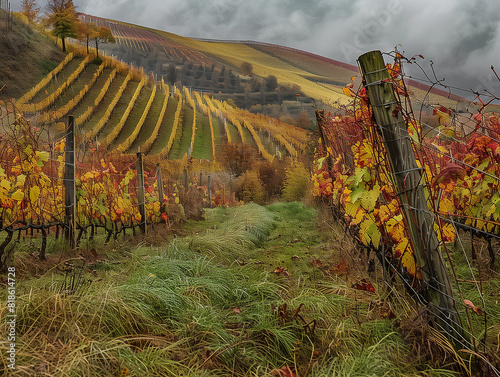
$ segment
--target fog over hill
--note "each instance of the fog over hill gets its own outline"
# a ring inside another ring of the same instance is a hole
[[[301,49],[354,65],[356,58],[364,52],[376,49],[388,52],[398,45],[405,56],[422,55],[426,58],[422,63],[427,69],[432,59],[438,79],[446,78],[445,83],[467,89],[481,90],[486,88],[500,96],[500,84],[489,67],[497,66],[500,53],[500,2],[492,0],[422,0],[418,1],[402,0],[237,0],[214,0],[210,1],[192,0],[74,0],[77,10],[92,15],[119,20],[171,32],[185,36],[201,38],[253,40],[280,44]],[[21,0],[11,0],[12,9],[19,11]],[[418,74],[418,70],[409,68],[407,72]],[[39,1],[39,6],[45,6],[44,2]]]

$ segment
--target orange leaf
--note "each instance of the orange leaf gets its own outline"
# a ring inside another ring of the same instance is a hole
[[[352,97],[352,93],[351,93],[350,89],[346,88],[348,87],[343,87],[342,89],[344,94],[350,97]]]

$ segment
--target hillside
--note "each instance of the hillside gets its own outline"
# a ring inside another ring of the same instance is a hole
[[[183,85],[215,93],[223,98],[231,96],[239,106],[257,112],[265,112],[264,106],[258,106],[262,102],[283,104],[283,100],[293,100],[298,91],[306,108],[316,102],[316,106],[329,107],[347,103],[348,99],[341,90],[343,86],[352,82],[353,76],[355,86],[360,84],[359,70],[357,66],[324,57],[311,53],[283,46],[253,41],[204,40],[188,38],[163,31],[88,15],[84,15],[84,20],[108,27],[117,38],[116,44],[107,44],[102,47],[107,53],[135,66],[141,66],[148,72],[166,80],[173,79],[172,74]],[[437,88],[433,88],[412,80],[407,80],[410,92],[430,103],[454,108],[462,98]],[[253,69],[253,80],[260,81],[261,86],[251,82],[249,77],[242,75],[241,65],[246,62],[251,64]],[[281,93],[274,88],[264,89],[266,78],[273,75],[281,87]],[[246,92],[245,101],[241,100],[237,94]],[[292,89],[287,94],[286,89]]]
[[[64,59],[65,55],[54,43],[40,32],[35,29],[28,26],[14,16],[12,30],[3,30],[0,34],[0,88],[4,87],[0,92],[0,97],[5,98],[18,98],[32,87],[54,68]],[[4,18],[5,11],[0,9],[0,18]]]
[[[47,130],[48,138],[53,140],[62,137],[67,115],[74,115],[78,133],[82,135],[80,145],[84,148],[89,145],[123,153],[135,153],[139,149],[145,153],[171,159],[193,158],[214,161],[222,154],[222,149],[226,143],[248,142],[266,160],[271,161],[277,156],[289,155],[295,157],[304,151],[306,140],[306,131],[274,119],[256,115],[214,98],[180,86],[179,82],[172,86],[147,76],[142,69],[133,68],[109,57],[96,57],[95,53],[87,55],[85,49],[70,44],[70,52],[61,63],[15,102],[17,109],[30,119],[35,127]]]
[[[303,113],[314,123],[314,107],[331,108],[349,101],[342,89],[346,82],[360,81],[357,67],[288,47],[248,41],[239,42],[196,40],[164,32],[82,14],[82,20],[109,27],[116,37],[117,44],[101,44],[100,51],[106,51],[106,55],[96,58],[94,50],[88,57],[84,48],[73,45],[73,52],[60,64],[63,56],[48,37],[17,20],[14,30],[8,32],[3,41],[10,54],[2,62],[6,85],[3,93],[18,99],[15,105],[39,126],[48,126],[52,138],[61,138],[66,115],[74,115],[76,124],[87,143],[124,153],[135,153],[139,147],[142,152],[172,159],[194,158],[214,161],[227,142],[247,142],[256,149],[261,156],[270,161],[284,152],[293,157],[304,151],[307,132],[280,121],[284,116],[292,121]],[[450,97],[447,93],[434,89],[426,101],[454,107],[458,98]],[[424,96],[428,88],[414,83],[411,90]],[[43,69],[52,70],[42,79]],[[264,117],[255,113],[268,114],[274,118]],[[31,66],[40,68],[28,71]]]

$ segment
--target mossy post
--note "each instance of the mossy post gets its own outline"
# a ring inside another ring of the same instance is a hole
[[[422,178],[421,168],[417,165],[410,137],[407,131],[405,120],[398,109],[401,105],[395,95],[393,85],[380,51],[372,51],[359,56],[358,62],[364,82],[369,94],[369,98],[378,127],[389,159],[396,191],[400,197],[406,226],[409,232],[417,266],[421,273],[423,283],[416,293],[418,301],[427,306],[434,327],[445,334],[449,340],[458,345],[468,345],[454,301],[452,290],[444,260],[439,250],[439,243],[434,227],[435,221],[434,214],[428,210],[424,189],[420,182]]]
[[[142,233],[145,234],[146,232],[146,221],[145,198],[144,175],[143,169],[143,165],[142,152],[137,152],[136,157],[137,155],[136,165],[138,184],[138,200],[139,212],[141,217],[140,228]]]
[[[68,125],[66,130],[65,157],[64,179],[65,195],[65,214],[67,226],[66,231],[66,238],[68,241],[71,248],[76,248],[76,239],[75,235],[76,231],[76,187],[75,178],[76,174],[75,165],[75,143],[74,120],[74,116],[70,115],[68,118]]]

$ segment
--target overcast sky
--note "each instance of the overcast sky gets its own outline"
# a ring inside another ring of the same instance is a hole
[[[405,56],[422,55],[426,58],[422,62],[427,68],[432,59],[438,77],[450,85],[479,90],[486,88],[500,96],[500,84],[489,67],[494,65],[500,75],[500,1],[496,0],[237,0],[73,0],[78,11],[97,16],[119,20],[163,30],[190,37],[252,40],[280,44],[301,49],[354,65],[358,56],[364,52],[377,49],[387,52],[392,51],[397,44]],[[19,10],[21,0],[11,0],[12,10]],[[46,0],[37,0],[38,6],[45,7]]]

